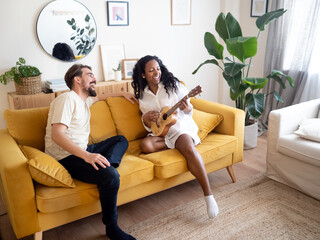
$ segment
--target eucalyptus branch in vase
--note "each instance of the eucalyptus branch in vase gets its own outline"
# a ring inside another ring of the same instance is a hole
[[[69,20],[67,20],[68,26],[69,24],[74,31],[74,33],[72,34],[70,39],[75,42],[76,49],[78,50],[78,55],[87,55],[92,49],[95,43],[96,39],[95,34],[94,36],[95,30],[95,28],[91,26],[91,19],[89,15],[90,14],[87,14],[84,19],[85,20],[86,26],[82,28],[77,24],[75,19],[73,17]]]

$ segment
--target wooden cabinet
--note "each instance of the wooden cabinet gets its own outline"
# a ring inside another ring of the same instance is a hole
[[[19,109],[32,108],[49,106],[51,102],[55,99],[55,93],[51,93],[45,94],[47,93],[41,93],[29,95],[18,95],[14,92],[9,92],[8,94],[8,98],[9,108],[12,109],[18,110]]]
[[[128,92],[128,86],[131,81],[124,80],[122,81],[113,81],[101,82],[97,82],[96,86],[95,88],[98,95],[101,94],[107,93],[122,92]],[[130,86],[131,88],[131,85]]]
[[[19,109],[32,108],[49,106],[52,101],[58,96],[67,91],[59,91],[61,92],[47,93],[42,93],[30,95],[18,95],[14,92],[8,93],[8,100],[10,109]],[[98,82],[95,88],[98,95],[100,94],[118,92],[133,92],[131,85],[131,80],[124,80],[120,81],[116,81]]]

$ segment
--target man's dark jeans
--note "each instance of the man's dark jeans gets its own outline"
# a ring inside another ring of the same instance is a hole
[[[110,167],[102,168],[100,165],[96,164],[99,168],[99,170],[95,170],[93,166],[82,159],[73,155],[71,155],[59,161],[68,171],[73,178],[80,180],[84,182],[96,184],[99,191],[103,217],[103,223],[106,225],[112,225],[117,223],[117,196],[120,183],[119,174],[116,168],[120,165],[121,159],[128,147],[128,142],[125,137],[118,135],[96,144],[90,145],[87,147],[87,151],[93,153],[99,153],[108,159],[111,165]]]

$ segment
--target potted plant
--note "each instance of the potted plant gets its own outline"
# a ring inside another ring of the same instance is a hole
[[[26,65],[26,62],[24,58],[19,58],[19,59],[16,63],[15,67],[13,67],[8,71],[0,75],[0,83],[6,85],[8,81],[13,81],[15,82],[16,92],[18,94],[25,95],[38,93],[42,91],[41,86],[41,73],[38,68],[34,67],[35,66]]]
[[[272,70],[268,76],[264,77],[249,77],[249,73],[251,65],[252,59],[257,53],[257,42],[260,34],[270,22],[282,16],[287,11],[283,9],[279,9],[265,14],[256,19],[256,24],[258,31],[257,37],[246,37],[242,36],[242,31],[240,25],[230,12],[226,16],[222,13],[219,14],[215,24],[215,30],[223,40],[226,46],[227,51],[231,57],[223,57],[224,46],[218,43],[214,35],[207,31],[204,36],[204,44],[209,54],[216,58],[210,59],[200,64],[193,74],[196,74],[200,67],[206,64],[213,64],[218,66],[222,71],[223,76],[230,88],[230,98],[235,102],[235,107],[245,111],[245,126],[249,125],[262,115],[265,108],[265,99],[269,94],[273,94],[277,101],[283,102],[281,96],[275,91],[265,94],[260,92],[268,82],[269,80],[273,80],[280,84],[282,88],[285,88],[285,80],[289,82],[290,87],[295,87],[291,77],[277,70]]]
[[[113,70],[115,74],[115,81],[120,81],[121,79],[121,64],[119,63],[117,68],[113,68]]]

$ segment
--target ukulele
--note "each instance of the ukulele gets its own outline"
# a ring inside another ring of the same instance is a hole
[[[171,108],[169,110],[169,107],[164,107],[161,111],[160,116],[156,122],[151,121],[151,129],[154,136],[159,136],[163,137],[166,135],[169,130],[171,126],[175,124],[177,120],[177,115],[175,112],[176,110],[179,106],[181,102],[182,101],[191,97],[193,97],[201,93],[202,91],[201,86],[199,85],[193,89],[185,96]]]

